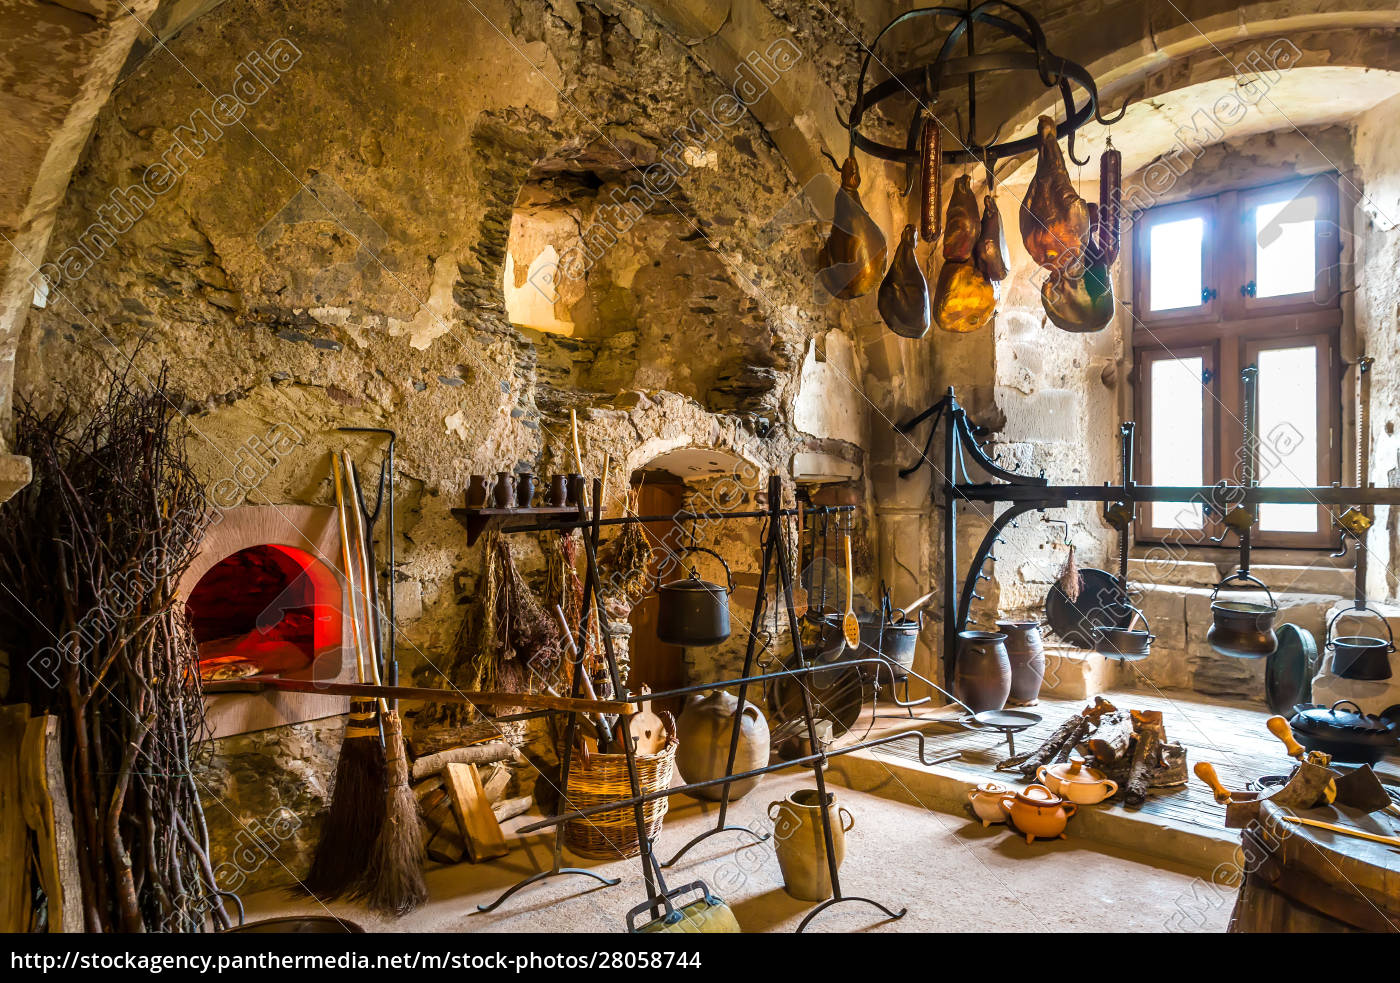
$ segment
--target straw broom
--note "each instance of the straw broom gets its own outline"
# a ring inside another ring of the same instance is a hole
[[[354,890],[355,896],[366,900],[371,908],[381,913],[401,916],[415,909],[427,900],[427,890],[423,875],[426,853],[416,798],[409,784],[409,769],[399,713],[381,700],[382,717],[386,759],[385,783],[382,789],[383,818],[363,875]],[[356,556],[360,562],[360,579],[367,607],[375,593],[370,583],[363,517],[354,508],[352,517]],[[352,501],[360,501],[356,476],[347,452],[343,461]],[[372,652],[369,660],[376,684],[380,684],[378,652]],[[366,610],[366,624],[378,612]],[[367,631],[369,646],[374,649],[374,635]]]
[[[384,794],[386,765],[373,699],[352,699],[337,767],[331,806],[323,826],[310,871],[300,886],[323,901],[342,895],[362,872],[361,858],[367,846],[375,842],[385,819]],[[342,557],[348,587],[352,632],[359,682],[366,682],[355,595],[354,566],[351,561],[351,545],[338,460],[333,452],[331,461],[341,535]]]

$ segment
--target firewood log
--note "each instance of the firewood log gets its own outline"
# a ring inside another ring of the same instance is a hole
[[[528,795],[504,800],[492,806],[492,811],[497,821],[502,822],[527,812],[533,804],[533,796]]]
[[[1139,729],[1135,743],[1124,799],[1125,803],[1131,806],[1139,806],[1146,800],[1148,785],[1150,761],[1155,757],[1156,751],[1164,736],[1161,724],[1144,723]]]
[[[1114,711],[1104,715],[1096,726],[1076,747],[1085,758],[1092,756],[1101,768],[1105,765],[1116,761],[1127,753],[1134,731],[1132,715],[1123,711]]]
[[[489,744],[449,749],[421,757],[414,761],[412,768],[412,776],[415,781],[439,772],[449,763],[488,764],[515,758],[517,753],[514,747],[504,742],[497,742]]]

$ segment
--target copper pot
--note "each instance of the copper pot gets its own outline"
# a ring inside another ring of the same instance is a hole
[[[1278,642],[1273,623],[1279,610],[1268,588],[1256,578],[1241,572],[1226,578],[1218,584],[1212,594],[1213,623],[1207,633],[1207,641],[1213,650],[1220,654],[1237,658],[1252,659],[1268,657],[1277,649]],[[1232,581],[1241,581],[1254,583],[1264,590],[1270,602],[1266,605],[1243,601],[1221,601],[1217,599],[1220,589]]]

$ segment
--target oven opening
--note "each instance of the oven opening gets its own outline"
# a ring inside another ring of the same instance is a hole
[[[188,597],[187,610],[198,647],[200,676],[205,680],[238,679],[259,675],[304,674],[322,654],[339,654],[341,643],[340,585],[332,570],[305,550],[272,544],[245,548],[219,561],[204,574]]]

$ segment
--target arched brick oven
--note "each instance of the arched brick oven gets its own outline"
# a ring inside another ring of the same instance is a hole
[[[201,668],[245,666],[261,674],[328,681],[357,680],[340,554],[339,529],[335,510],[326,506],[239,506],[223,511],[210,528],[180,586],[200,649]],[[345,713],[345,697],[271,692],[211,694],[207,699],[207,718],[216,737]]]

